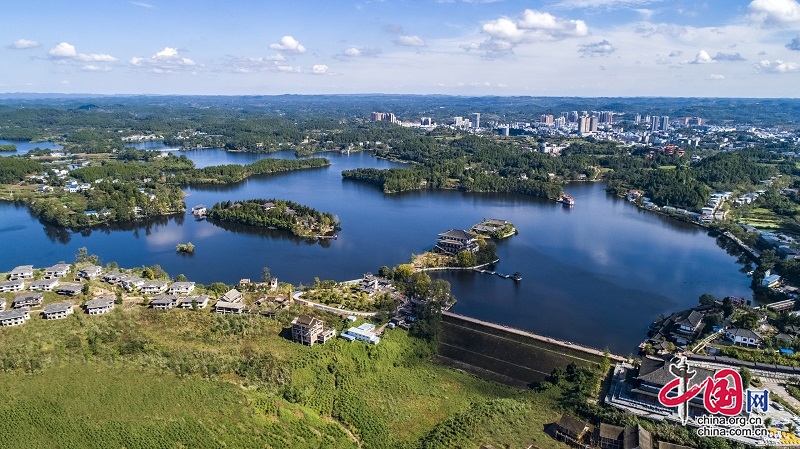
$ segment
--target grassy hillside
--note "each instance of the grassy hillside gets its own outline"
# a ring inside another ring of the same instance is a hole
[[[47,322],[35,316],[22,327],[0,329],[0,441],[14,442],[8,447],[310,447],[421,448],[474,447],[487,442],[499,447],[564,447],[544,434],[542,425],[558,418],[561,392],[557,387],[541,392],[516,390],[429,362],[430,347],[399,329],[388,331],[378,346],[338,339],[309,348],[286,340],[288,321],[297,311],[280,314],[278,321],[256,316],[221,316],[202,311],[173,310],[159,313],[136,305],[104,316],[91,317],[78,313],[65,320]],[[328,318],[328,325],[342,328],[345,322]]]

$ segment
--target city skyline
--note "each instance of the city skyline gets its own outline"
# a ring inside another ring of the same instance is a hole
[[[244,1],[222,6],[208,1],[89,1],[66,5],[62,2],[34,0],[7,7],[0,42],[4,63],[0,68],[0,92],[43,93],[241,95],[369,93],[410,94],[569,96],[607,96],[798,97],[795,86],[800,78],[800,6],[797,0],[711,0],[701,4],[667,0],[453,0],[336,2],[306,1],[276,3]]]

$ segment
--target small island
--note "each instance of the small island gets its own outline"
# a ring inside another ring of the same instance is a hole
[[[0,144],[0,152],[13,152],[17,151],[17,149],[16,145],[12,144]]]
[[[180,253],[193,254],[195,246],[190,242],[188,242],[188,243],[176,245],[176,251]]]
[[[513,224],[505,220],[497,219],[484,219],[484,221],[478,224],[473,225],[471,229],[473,233],[486,236],[490,238],[500,240],[509,237],[518,233]]]
[[[289,201],[274,199],[253,199],[242,201],[217,203],[206,213],[207,219],[267,228],[284,230],[301,237],[330,238],[335,237],[335,231],[338,227],[339,223],[335,216],[326,212],[321,212],[309,207]]]

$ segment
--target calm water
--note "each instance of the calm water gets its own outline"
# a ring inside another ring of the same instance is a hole
[[[5,156],[10,156],[27,154],[31,150],[38,148],[44,149],[59,150],[63,149],[62,145],[57,145],[50,142],[40,142],[18,141],[13,141],[0,139],[0,145],[12,144],[17,146],[17,150],[14,152],[0,152],[0,157]]]
[[[265,265],[282,281],[311,284],[314,278],[344,280],[357,278],[384,265],[393,266],[433,246],[437,234],[451,228],[468,228],[485,216],[510,220],[519,228],[519,234],[499,243],[497,270],[504,273],[523,272],[524,280],[519,283],[489,275],[470,272],[448,272],[436,275],[450,281],[458,301],[455,312],[625,354],[630,353],[645,336],[647,325],[658,315],[694,305],[699,295],[706,292],[719,296],[734,295],[752,298],[748,278],[740,272],[741,265],[700,228],[638,210],[627,202],[606,194],[603,183],[572,184],[565,189],[577,200],[573,209],[548,201],[518,195],[466,194],[455,191],[421,192],[387,195],[374,186],[342,180],[341,170],[359,167],[387,168],[401,165],[373,158],[363,153],[344,155],[329,152],[330,167],[299,172],[255,177],[233,186],[187,187],[187,207],[229,200],[272,197],[292,200],[339,216],[343,227],[337,240],[322,243],[297,239],[279,231],[260,231],[233,226],[226,229],[204,221],[195,221],[190,215],[139,223],[123,227],[111,226],[80,232],[63,231],[42,225],[24,207],[0,203],[0,238],[3,242],[2,272],[21,264],[49,265],[60,260],[73,260],[78,248],[85,246],[105,262],[116,261],[126,267],[159,264],[173,276],[182,273],[201,284],[219,281],[234,283],[243,278],[258,279]],[[228,163],[248,163],[263,157],[292,157],[291,151],[268,155],[226,153],[215,149],[183,152],[200,166]],[[193,256],[177,254],[174,245],[190,241],[197,246]]]

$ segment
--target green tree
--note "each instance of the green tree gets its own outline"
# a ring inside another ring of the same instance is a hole
[[[710,294],[706,293],[703,294],[699,296],[699,304],[702,305],[712,305],[716,302],[717,298]]]
[[[86,262],[88,258],[88,251],[86,247],[79,247],[78,250],[75,260],[78,263]]]
[[[270,268],[266,266],[262,268],[262,274],[261,278],[262,282],[267,282],[267,283],[271,281],[271,273]]]
[[[738,371],[742,379],[742,383],[744,388],[746,389],[750,386],[752,379],[752,373],[747,367],[741,366]]]
[[[378,271],[378,276],[385,278],[390,278],[391,276],[391,271],[389,267],[387,266],[381,266]]]
[[[155,275],[152,269],[147,267],[142,270],[142,278],[149,280],[151,280],[155,279]]]
[[[438,343],[441,318],[441,304],[436,301],[428,301],[424,304],[417,307],[416,319],[409,329],[409,334],[415,337],[427,341],[433,345]]]
[[[465,267],[470,267],[476,264],[475,260],[475,256],[472,252],[464,250],[458,253],[456,259],[458,266]]]
[[[176,276],[175,281],[178,282],[186,282],[188,281],[187,277],[183,274],[180,274]]]

